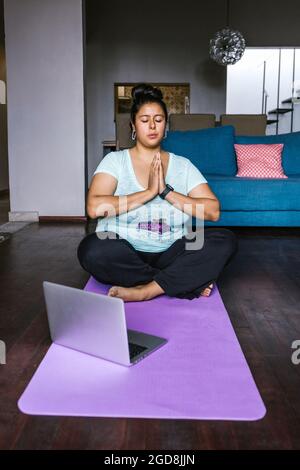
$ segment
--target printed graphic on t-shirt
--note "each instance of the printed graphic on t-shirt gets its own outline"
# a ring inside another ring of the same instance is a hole
[[[170,232],[172,231],[172,227],[166,223],[166,219],[165,219],[159,218],[161,219],[154,219],[151,221],[147,221],[139,222],[137,228],[137,230],[146,230],[162,234],[166,232]]]
[[[127,215],[126,225],[131,236],[141,240],[145,240],[150,239],[155,240],[162,239],[169,240],[174,232],[174,216],[173,212],[168,206],[162,207],[161,203],[155,203],[148,206],[144,206]]]

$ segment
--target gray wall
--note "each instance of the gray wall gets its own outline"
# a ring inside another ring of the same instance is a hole
[[[191,90],[191,112],[215,113],[217,117],[226,110],[226,68],[216,64],[209,58],[208,51],[209,40],[216,31],[226,25],[226,0],[201,1],[191,0],[165,0],[157,4],[144,0],[131,0],[127,2],[116,0],[101,2],[97,0],[86,0],[87,28],[87,115],[88,137],[88,166],[89,182],[96,166],[102,157],[102,140],[114,138],[115,134],[113,118],[113,82],[136,82],[140,81],[159,82],[190,82]],[[230,25],[243,33],[248,46],[300,46],[299,20],[300,14],[300,0],[275,1],[271,0],[230,0]]]
[[[12,212],[37,211],[39,215],[80,216],[85,214],[84,147],[83,55],[82,18],[82,0],[4,0],[7,85],[10,203]]]
[[[9,186],[8,177],[8,163],[7,140],[7,104],[0,104],[0,191],[7,190]],[[6,84],[6,71],[5,69],[6,65],[5,61],[4,20],[4,15],[3,0],[0,0],[0,80],[3,80]]]
[[[101,140],[113,139],[115,135],[114,122],[114,107],[113,82],[127,82],[149,81],[158,82],[190,82],[191,102],[190,112],[221,112],[225,106],[225,68],[220,67],[208,59],[207,48],[209,37],[222,23],[225,8],[216,9],[215,4],[220,2],[206,2],[205,8],[193,0],[187,0],[183,2],[163,0],[159,5],[143,0],[131,0],[127,2],[112,0],[104,3],[91,0],[87,0],[87,85],[88,133],[88,162],[89,178],[102,156]]]

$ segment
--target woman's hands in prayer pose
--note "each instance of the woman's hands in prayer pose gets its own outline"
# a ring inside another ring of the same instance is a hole
[[[148,189],[153,197],[154,197],[158,194],[159,194],[164,190],[166,186],[165,184],[163,168],[160,155],[160,152],[157,152],[154,157],[151,164],[150,168],[148,184]]]
[[[161,160],[160,156],[160,152],[158,152],[158,159],[160,164],[159,165],[159,170],[158,174],[159,182],[158,194],[161,194],[164,190],[166,188],[166,184],[165,182],[163,166]]]

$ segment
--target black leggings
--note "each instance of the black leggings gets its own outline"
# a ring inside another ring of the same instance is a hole
[[[166,250],[159,253],[138,251],[126,240],[114,232],[110,232],[115,238],[99,238],[96,232],[89,234],[82,239],[78,247],[77,254],[81,266],[97,280],[102,283],[126,287],[130,287],[140,284],[145,284],[155,280],[168,296],[189,299],[199,297],[204,288],[217,279],[223,269],[229,262],[237,251],[238,245],[236,235],[230,230],[223,228],[204,228],[204,245],[198,249],[186,249],[185,242],[192,243],[191,239],[184,236],[176,241]]]

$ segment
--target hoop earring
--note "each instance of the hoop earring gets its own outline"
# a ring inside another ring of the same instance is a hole
[[[133,129],[131,137],[133,141],[134,140],[136,139],[136,133],[135,129]]]

